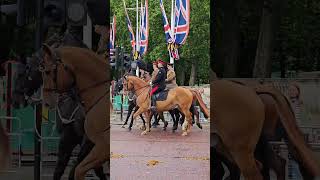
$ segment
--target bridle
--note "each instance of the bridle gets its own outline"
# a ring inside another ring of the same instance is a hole
[[[54,84],[54,88],[43,88],[43,91],[46,92],[60,94],[67,92],[73,89],[76,89],[78,94],[81,95],[81,94],[86,92],[91,89],[94,88],[104,85],[109,82],[111,82],[111,80],[106,80],[100,81],[84,88],[82,89],[77,89],[76,86],[76,77],[74,73],[68,65],[64,63],[60,57],[54,49],[53,52],[53,59],[54,57],[53,63],[48,71],[45,66],[44,58],[43,57],[40,63],[39,70],[43,73],[47,73],[53,71],[53,75],[52,79]],[[68,89],[59,89],[58,84],[58,71],[61,66],[69,73],[73,80],[71,87]],[[104,94],[97,99],[91,106],[90,105],[86,111],[87,114],[103,97],[104,97],[109,93],[109,89]]]
[[[148,85],[144,86],[137,89],[134,89],[134,84],[132,84],[133,88],[132,87],[130,91],[135,94],[138,90],[144,89],[145,88],[150,86]],[[129,87],[128,82],[124,83],[126,84],[126,90],[129,91]],[[139,93],[141,94],[136,95],[136,97],[138,97],[144,92]],[[127,80],[125,77],[124,79],[127,81]]]

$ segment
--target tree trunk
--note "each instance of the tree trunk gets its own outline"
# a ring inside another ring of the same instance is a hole
[[[283,0],[264,0],[264,5],[263,7],[261,20],[259,37],[257,47],[256,53],[255,62],[253,73],[253,77],[258,78],[266,78],[271,77],[271,66],[272,64],[271,59],[274,46],[276,31],[278,28],[280,20],[280,12],[282,9]]]
[[[192,62],[191,70],[189,82],[189,86],[194,86],[195,85],[196,75],[196,71],[197,67],[195,62]]]
[[[178,73],[179,77],[179,81],[180,83],[179,82],[180,86],[184,86],[185,78],[185,71],[182,71]]]
[[[217,15],[221,18],[221,26],[219,34],[221,34],[221,38],[217,44],[217,57],[216,61],[221,61],[217,63],[223,64],[223,77],[227,78],[228,77],[236,77],[237,71],[239,45],[239,41],[240,35],[239,37],[240,29],[239,24],[238,9],[238,5],[237,1],[229,0],[221,1],[220,8],[222,9],[217,13],[221,13]],[[219,6],[218,2],[216,6]]]

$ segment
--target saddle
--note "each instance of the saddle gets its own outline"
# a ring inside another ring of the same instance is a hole
[[[167,89],[165,89],[165,90],[158,93],[154,95],[155,100],[158,101],[165,101],[167,98],[169,90]]]

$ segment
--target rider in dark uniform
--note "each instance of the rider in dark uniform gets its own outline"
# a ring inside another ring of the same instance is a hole
[[[151,82],[152,88],[153,86],[151,93],[150,91],[151,101],[151,109],[152,111],[156,111],[156,106],[155,94],[156,94],[162,91],[166,88],[166,84],[165,81],[167,76],[166,71],[164,67],[166,66],[166,62],[165,62],[160,59],[159,61],[158,59],[158,66],[159,70],[157,75],[155,79]]]

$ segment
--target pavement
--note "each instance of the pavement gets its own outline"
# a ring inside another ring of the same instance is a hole
[[[181,125],[175,133],[172,132],[172,123],[169,123],[167,130],[163,131],[161,121],[159,128],[152,128],[150,133],[146,135],[141,135],[141,130],[139,129],[141,120],[137,119],[131,132],[127,128],[121,128],[120,114],[113,114],[111,117],[111,171],[111,180],[151,180],[177,180],[181,179],[186,180],[210,180],[210,141],[209,137],[210,131],[208,122],[202,124],[204,129],[200,130],[197,126],[193,126],[191,133],[186,136],[182,136]]]

